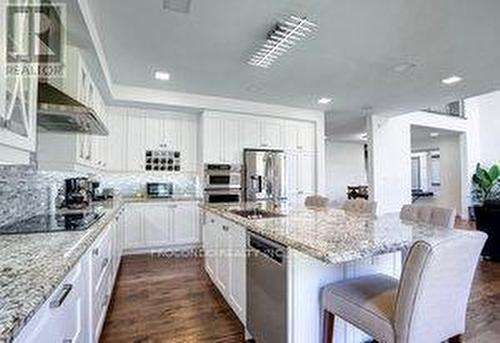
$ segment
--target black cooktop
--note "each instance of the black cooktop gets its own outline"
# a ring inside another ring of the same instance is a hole
[[[17,234],[40,233],[68,231],[80,231],[85,230],[88,228],[104,215],[104,211],[100,210],[84,211],[80,210],[75,212],[70,211],[59,213],[47,214],[34,216],[29,218],[6,225],[0,227],[0,234]]]

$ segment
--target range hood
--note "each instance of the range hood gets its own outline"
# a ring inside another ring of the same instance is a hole
[[[105,136],[109,134],[108,130],[93,109],[88,107],[46,82],[40,82],[38,85],[38,94],[37,125],[46,131],[63,132],[72,132],[93,135],[100,135]]]

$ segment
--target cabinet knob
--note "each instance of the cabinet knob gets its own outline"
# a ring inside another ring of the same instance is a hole
[[[99,254],[99,248],[94,248],[96,249],[93,249],[92,253],[94,256],[98,256]]]
[[[228,231],[229,229],[229,227],[225,225],[223,225],[222,228],[223,231]]]

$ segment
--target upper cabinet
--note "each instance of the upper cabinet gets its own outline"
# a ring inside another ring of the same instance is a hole
[[[25,21],[29,20],[29,16],[22,16],[21,19],[14,22],[9,27],[10,32],[4,29],[7,20],[6,6],[1,6],[0,11],[0,21],[1,25],[5,25],[0,31],[0,74],[0,163],[28,163],[30,152],[34,152],[36,148],[36,120],[37,84],[38,80],[36,76],[24,75],[7,75],[7,53],[6,49],[7,45],[7,34],[10,34],[17,41],[26,41],[28,33],[25,29]],[[22,66],[24,62],[15,63]]]
[[[231,163],[242,164],[243,149],[282,149],[287,151],[310,152],[316,152],[316,128],[315,123],[302,121],[277,119],[273,118],[208,111],[203,114],[202,122],[203,142],[203,163]]]

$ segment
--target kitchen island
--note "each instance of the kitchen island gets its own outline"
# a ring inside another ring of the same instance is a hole
[[[384,273],[398,278],[401,270],[401,251],[407,249],[414,242],[420,240],[430,241],[443,239],[451,235],[468,235],[468,231],[450,229],[399,220],[399,214],[391,214],[378,217],[360,216],[336,209],[318,210],[299,208],[276,207],[268,204],[260,204],[265,212],[273,212],[281,215],[276,217],[256,219],[239,216],[236,211],[250,211],[257,205],[253,203],[242,203],[238,204],[226,204],[202,205],[210,221],[221,221],[223,227],[229,227],[229,233],[232,229],[231,224],[247,232],[250,236],[257,235],[286,248],[286,320],[287,342],[301,343],[310,342],[321,342],[321,306],[320,299],[321,289],[326,285],[333,282],[373,273]],[[365,334],[337,317],[335,336],[335,342],[363,342],[368,338]],[[214,282],[220,288],[220,278],[213,271],[209,271]],[[204,225],[204,242],[208,230],[215,230],[213,225]],[[235,282],[230,279],[228,300],[234,298],[230,291],[231,285]],[[249,283],[254,281],[246,279],[248,298],[254,293],[248,291]],[[244,304],[250,304],[253,299],[246,298]],[[228,274],[237,273],[237,269],[230,270]],[[234,246],[233,241],[225,245]]]

